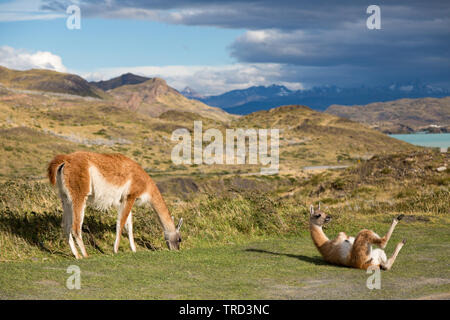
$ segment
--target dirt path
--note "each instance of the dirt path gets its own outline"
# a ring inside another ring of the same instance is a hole
[[[349,165],[324,165],[320,166],[306,166],[302,168],[303,170],[307,171],[324,170],[329,170],[344,169],[349,167]]]

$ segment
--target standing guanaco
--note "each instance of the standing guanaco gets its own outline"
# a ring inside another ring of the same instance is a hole
[[[158,215],[159,221],[163,228],[165,240],[169,249],[179,250],[181,239],[180,228],[182,224],[182,217],[176,227],[163,198],[157,186],[140,165],[134,161],[121,154],[103,154],[88,152],[77,152],[69,154],[55,156],[48,166],[48,175],[51,185],[57,185],[63,208],[63,229],[72,252],[77,259],[81,258],[76,248],[73,237],[80,248],[83,258],[88,256],[82,238],[82,227],[87,200],[96,207],[105,210],[113,206],[118,207],[118,214],[116,228],[116,237],[114,245],[114,252],[117,253],[122,231],[125,226],[128,234],[131,250],[136,251],[133,235],[133,229],[131,209],[136,202],[139,206],[149,202]]]

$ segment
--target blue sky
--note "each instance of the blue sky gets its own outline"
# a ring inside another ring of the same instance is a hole
[[[439,0],[378,1],[381,12],[381,30],[369,30],[366,25],[367,15],[366,8],[373,3],[362,0],[347,0],[335,1],[279,0],[275,3],[269,0],[176,0],[126,1],[104,0],[79,1],[61,0],[12,0],[0,2],[0,64],[14,69],[45,68],[78,74],[90,80],[106,79],[128,72],[165,78],[169,84],[180,90],[187,86],[205,94],[214,94],[255,85],[283,84],[292,89],[301,89],[319,85],[358,86],[384,85],[395,82],[406,83],[417,80],[437,86],[450,87],[450,4]],[[66,8],[72,4],[79,5],[81,12],[81,30],[69,30],[66,26]]]
[[[140,65],[197,65],[202,64],[215,65],[232,63],[234,59],[230,57],[227,48],[238,35],[242,34],[244,30],[231,30],[222,28],[173,25],[151,21],[114,19],[88,18],[82,20],[82,27],[78,30],[69,30],[66,26],[66,19],[0,22],[1,38],[2,44],[31,51],[49,51],[62,57],[67,68],[74,70],[90,70],[98,68],[135,66]]]

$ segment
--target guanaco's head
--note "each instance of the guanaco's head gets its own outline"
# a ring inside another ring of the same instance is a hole
[[[314,206],[312,205],[310,205],[310,224],[315,225],[321,227],[325,224],[329,222],[332,218],[331,216],[324,213],[320,208],[320,202],[317,210],[314,210]]]
[[[179,250],[180,248],[180,244],[182,240],[180,230],[181,227],[183,222],[183,218],[180,218],[180,219],[176,228],[175,232],[167,233],[165,233],[165,237],[166,243],[169,249],[172,250]]]

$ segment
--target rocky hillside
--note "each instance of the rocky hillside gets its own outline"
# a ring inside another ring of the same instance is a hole
[[[362,123],[363,123],[373,128],[386,133],[408,133],[420,131],[439,132],[450,132],[450,96],[443,98],[402,99],[388,102],[379,102],[361,106],[352,106],[332,105],[325,112]]]
[[[222,121],[227,121],[234,117],[219,108],[211,107],[199,101],[186,98],[176,90],[171,87],[161,78],[152,78],[142,83],[133,85],[123,85],[107,92],[117,101],[117,103],[121,106],[133,111],[154,117],[158,116],[167,111],[171,110],[175,110],[183,112],[192,112],[210,118]]]
[[[120,76],[104,81],[91,82],[89,83],[96,87],[105,91],[109,90],[114,89],[121,86],[131,84],[138,84],[146,81],[150,79],[151,78],[136,75],[131,73],[127,73]]]

